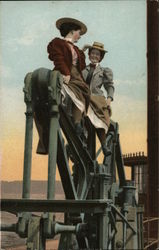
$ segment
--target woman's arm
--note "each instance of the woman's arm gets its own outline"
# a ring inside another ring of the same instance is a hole
[[[61,42],[59,38],[57,38],[53,39],[49,44],[48,43],[47,50],[49,54],[48,58],[52,61],[53,61],[55,66],[56,70],[59,70],[61,74],[66,75],[64,76],[70,75],[70,70],[68,66],[65,61],[65,59],[63,47],[64,46]]]
[[[84,52],[91,47],[89,44],[85,44],[82,49],[83,53]]]
[[[107,94],[107,100],[109,106],[112,100],[113,100],[114,94],[114,86],[113,77],[113,73],[111,69],[109,68],[104,68],[103,75],[103,83],[105,90],[106,88]]]

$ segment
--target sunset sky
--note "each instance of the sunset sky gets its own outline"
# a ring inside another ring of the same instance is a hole
[[[27,72],[30,72],[40,67],[53,68],[52,62],[48,60],[48,56],[46,50],[48,42],[55,37],[59,37],[59,31],[55,28],[55,23],[58,18],[65,17],[70,17],[78,19],[85,23],[88,27],[88,31],[80,40],[77,45],[81,48],[85,44],[91,44],[95,41],[104,43],[105,49],[109,51],[101,63],[102,66],[109,67],[113,70],[114,76],[115,92],[114,101],[112,105],[113,114],[112,119],[119,123],[120,133],[120,138],[123,154],[134,152],[143,151],[147,154],[147,123],[146,119],[147,105],[147,91],[146,86],[147,82],[146,55],[146,0],[134,1],[0,1],[0,52],[1,56],[0,67],[0,87],[1,121],[0,125],[1,133],[1,179],[10,181],[15,180],[22,180],[23,176],[23,163],[24,147],[25,125],[25,106],[23,93],[24,79]],[[33,180],[47,180],[47,156],[40,156],[35,153],[38,139],[36,130],[34,129],[32,175]]]

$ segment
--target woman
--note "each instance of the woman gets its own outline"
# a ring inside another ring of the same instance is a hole
[[[89,86],[91,91],[90,106],[89,106],[87,114],[92,123],[96,129],[99,139],[101,143],[104,155],[108,155],[110,153],[107,147],[106,142],[106,134],[108,130],[110,123],[111,110],[110,105],[113,98],[114,93],[113,74],[111,69],[102,67],[101,68],[100,63],[104,57],[104,56],[107,51],[103,49],[105,48],[103,44],[98,42],[94,42],[92,46],[86,45],[85,45],[83,50],[89,49],[88,53],[89,57],[91,63],[83,70],[83,77],[86,82]],[[103,86],[107,92],[107,98],[105,98],[104,93],[102,89]]]
[[[80,36],[85,34],[88,28],[81,22],[75,19],[71,18],[62,18],[56,21],[56,26],[59,30],[61,35],[64,38],[54,38],[48,45],[47,50],[49,54],[49,58],[54,64],[54,70],[58,70],[63,76],[64,83],[63,86],[63,90],[69,95],[73,102],[72,113],[73,119],[75,124],[75,128],[78,135],[82,134],[82,129],[80,123],[82,118],[82,114],[86,114],[89,105],[90,95],[90,90],[88,85],[84,81],[82,75],[82,70],[86,67],[85,62],[85,57],[84,52],[74,45],[80,38]]]

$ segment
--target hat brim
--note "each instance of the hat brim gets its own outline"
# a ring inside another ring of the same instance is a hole
[[[56,25],[57,29],[60,29],[61,25],[65,23],[73,23],[79,25],[81,29],[81,35],[85,34],[87,32],[87,28],[85,24],[76,19],[70,18],[64,17],[66,18],[61,18],[56,21]]]
[[[89,50],[96,49],[104,53],[105,53],[109,52],[97,46],[91,46],[90,45]]]

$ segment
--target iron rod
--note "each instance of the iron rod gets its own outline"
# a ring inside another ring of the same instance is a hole
[[[47,197],[49,200],[54,199],[55,193],[55,183],[56,171],[56,167],[57,149],[57,139],[58,121],[58,113],[56,113],[52,118],[51,116],[50,124],[50,128],[49,145],[49,149],[48,166],[48,184]]]
[[[61,179],[62,184],[66,199],[72,199],[77,200],[77,196],[75,188],[70,169],[68,164],[68,160],[66,155],[64,151],[64,148],[62,135],[60,130],[58,130],[58,144],[57,159],[57,163],[59,172]]]
[[[76,226],[70,225],[62,225],[58,223],[55,223],[54,228],[54,230],[55,234],[64,233],[64,232],[71,233],[76,233]]]
[[[159,241],[159,239],[156,240],[156,239],[150,243],[145,247],[144,246],[144,250],[145,250],[154,245],[158,243]],[[156,250],[157,250],[157,249],[156,248]]]
[[[126,248],[126,244],[127,234],[127,225],[125,221],[123,221],[123,250],[127,249]],[[123,214],[126,220],[127,216],[127,212],[124,212]]]
[[[27,105],[26,120],[26,125],[25,138],[25,142],[24,159],[23,177],[23,185],[22,198],[30,198],[30,187],[31,171],[32,153],[32,145],[33,127],[33,117],[31,104],[29,104]]]
[[[16,224],[1,224],[0,229],[0,231],[5,231],[12,232],[16,232]]]
[[[108,247],[108,241],[109,229],[108,231],[109,225],[109,217],[110,207],[106,207],[102,214],[101,213],[100,220],[100,224],[99,241],[99,247],[102,249],[107,249]],[[108,198],[109,183],[111,176],[109,174],[101,173],[100,176],[100,199],[103,199]]]
[[[58,200],[42,200],[22,199],[2,199],[1,202],[1,211],[6,211],[10,212],[14,211],[19,212],[23,211],[34,212],[70,212],[70,209],[72,209],[73,213],[76,212],[86,212],[103,213],[104,209],[108,206],[109,200]]]
[[[116,163],[119,177],[120,185],[120,186],[124,186],[125,184],[126,179],[124,167],[124,163],[123,161],[121,148],[119,138],[119,133],[117,136],[117,141],[115,149],[116,151]]]
[[[112,204],[109,205],[113,208],[114,208],[114,209],[119,216],[124,220],[128,227],[132,230],[135,235],[136,233],[136,231],[125,218],[116,207]]]

